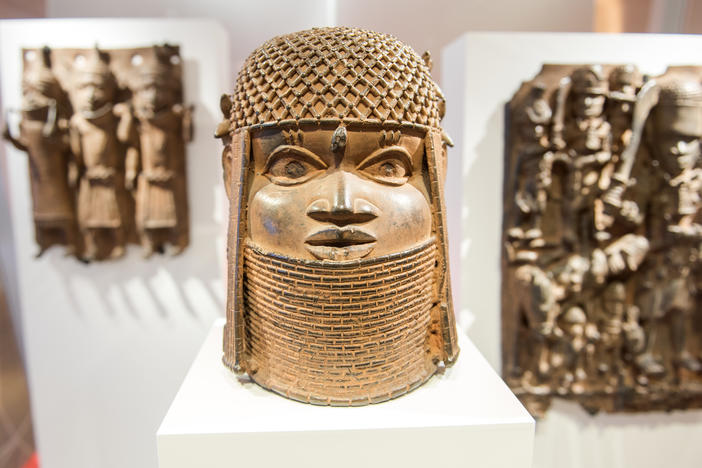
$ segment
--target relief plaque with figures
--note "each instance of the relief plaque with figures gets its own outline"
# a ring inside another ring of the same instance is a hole
[[[85,261],[112,259],[122,257],[129,242],[141,244],[145,258],[168,247],[175,254],[182,252],[189,242],[185,163],[185,144],[192,139],[192,109],[183,105],[182,68],[179,48],[170,44],[150,47],[107,50],[98,49],[23,49],[22,98],[17,131],[13,131],[6,118],[2,136],[18,149],[27,153],[35,232],[39,256],[53,245],[64,245],[67,253]]]
[[[666,410],[702,407],[702,212],[702,162],[700,155],[702,132],[702,67],[671,67],[661,76],[649,76],[631,64],[545,65],[536,77],[522,85],[509,104],[505,173],[502,273],[502,334],[503,378],[534,415],[542,416],[555,396],[577,401],[590,412]]]

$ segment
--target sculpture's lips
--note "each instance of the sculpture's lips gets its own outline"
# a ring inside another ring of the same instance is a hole
[[[305,246],[310,253],[319,259],[332,260],[347,260],[365,257],[372,251],[375,246],[377,240],[374,236],[355,227],[347,227],[343,228],[330,228],[319,231],[308,236],[305,242]]]
[[[344,228],[330,228],[311,234],[306,240],[306,244],[317,246],[323,246],[344,247],[354,245],[371,243],[377,240],[374,236],[359,229],[354,227],[348,227]]]

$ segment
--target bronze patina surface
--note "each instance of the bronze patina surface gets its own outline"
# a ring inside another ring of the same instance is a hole
[[[535,416],[543,414],[555,396],[578,401],[590,412],[664,410],[702,407],[702,319],[701,308],[702,252],[700,140],[702,133],[702,67],[671,67],[662,76],[645,76],[631,64],[614,65],[545,65],[539,75],[523,85],[510,102],[505,175],[502,325],[503,377]]]
[[[18,135],[14,136],[6,122],[2,135],[15,146],[28,154],[36,240],[41,254],[52,245],[65,245],[68,253],[87,261],[122,257],[129,242],[141,243],[146,257],[172,243],[174,253],[180,253],[188,244],[188,213],[185,174],[185,143],[191,139],[191,110],[182,105],[182,65],[178,46],[165,45],[130,49],[23,49],[22,109]]]
[[[225,144],[223,159],[225,184],[230,199],[228,304],[224,343],[224,363],[235,372],[245,372],[260,385],[293,399],[314,404],[345,406],[375,403],[399,396],[422,384],[442,367],[453,363],[458,353],[449,285],[443,187],[448,139],[439,127],[445,103],[425,61],[406,45],[390,36],[351,28],[319,28],[274,38],[252,53],[239,74],[234,94],[223,96],[221,104],[225,118],[216,131]]]

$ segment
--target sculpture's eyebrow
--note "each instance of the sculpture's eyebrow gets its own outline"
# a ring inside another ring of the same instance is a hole
[[[330,166],[314,153],[303,147],[292,145],[279,145],[267,156],[264,168],[266,172],[280,157],[294,155],[302,158],[311,164],[316,166],[323,170]]]
[[[381,148],[373,152],[357,165],[357,169],[363,169],[387,157],[391,154],[404,162],[410,171],[413,167],[411,157],[408,151],[404,147],[395,145],[396,146],[389,146]]]

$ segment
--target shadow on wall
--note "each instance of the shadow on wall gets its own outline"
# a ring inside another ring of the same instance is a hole
[[[501,135],[494,135],[503,128],[503,110],[498,108],[490,117],[483,136],[474,148],[466,148],[463,154],[474,155],[472,160],[463,162],[463,207],[461,215],[462,230],[461,256],[463,265],[461,279],[462,293],[462,308],[469,311],[472,316],[467,319],[473,323],[469,330],[470,337],[492,365],[499,370],[499,336],[493,336],[498,329],[500,310],[500,287],[496,289],[497,293],[494,297],[485,293],[496,288],[481,286],[500,284],[500,258],[494,256],[494,252],[499,252],[500,234],[502,223],[502,154],[493,154],[494,143],[498,138],[501,142]],[[494,158],[498,158],[499,163],[495,164]]]
[[[127,257],[116,262],[85,265],[73,259],[65,258],[55,249],[47,254],[47,260],[64,283],[61,288],[65,292],[75,314],[82,318],[88,318],[97,313],[104,313],[111,318],[130,317],[136,321],[158,317],[166,321],[175,320],[182,315],[200,323],[202,329],[210,326],[212,319],[223,314],[225,296],[218,266],[219,261],[213,240],[215,235],[192,236],[190,250],[178,257],[153,258],[146,261],[141,258],[138,247],[130,247]]]

